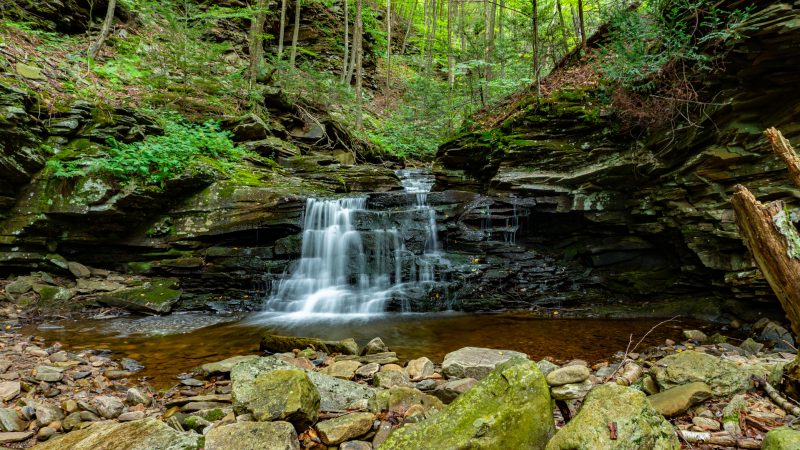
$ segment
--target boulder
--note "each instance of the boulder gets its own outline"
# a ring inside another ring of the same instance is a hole
[[[368,355],[378,353],[382,353],[389,352],[388,346],[384,343],[380,337],[375,337],[367,343],[361,352],[361,356]]]
[[[573,383],[551,387],[551,395],[554,400],[575,400],[584,398],[588,393],[589,391],[593,389],[594,385],[590,380],[586,380],[579,383]]]
[[[444,359],[442,366],[444,374],[452,378],[474,378],[479,380],[486,376],[490,372],[500,363],[507,361],[516,356],[527,357],[525,354],[509,350],[497,350],[484,348],[470,347],[465,347],[447,354]]]
[[[374,395],[375,389],[349,381],[336,378],[315,371],[306,371],[306,373],[319,392],[320,398],[320,408],[327,411],[337,411],[346,409],[356,402],[369,399]],[[254,394],[254,381],[257,376],[278,369],[296,369],[295,367],[275,357],[260,357],[240,362],[231,369],[232,393],[234,397],[243,398],[251,398]]]
[[[244,450],[299,450],[300,446],[296,432],[291,423],[277,421],[279,422],[241,422],[212,428],[205,437],[205,450],[227,450],[231,449]]]
[[[111,396],[100,396],[95,399],[94,406],[101,417],[108,419],[113,419],[122,414],[125,409],[124,403],[118,398]]]
[[[320,404],[320,396],[318,390],[304,371],[297,369],[279,369],[258,375],[253,382],[253,389],[246,394],[239,390],[233,390],[233,400],[234,410],[239,414],[250,413],[256,421],[288,421],[295,425],[297,429],[313,424],[317,421]]]
[[[411,380],[418,380],[432,376],[434,373],[434,365],[432,361],[426,357],[421,357],[408,362],[406,366],[405,371]]]
[[[355,374],[361,377],[366,378],[370,378],[374,376],[380,369],[380,365],[376,363],[370,363],[359,367],[356,371]]]
[[[573,365],[555,369],[546,375],[546,380],[550,386],[559,386],[567,384],[580,383],[588,379],[591,373],[587,366]]]
[[[448,404],[460,395],[472,388],[472,387],[479,382],[473,378],[465,378],[461,379],[451,380],[436,387],[432,394],[441,400],[443,403]]]
[[[706,334],[699,330],[683,330],[683,333],[686,339],[698,342],[699,343],[705,343],[708,339]]]
[[[337,353],[349,355],[358,355],[358,344],[352,339],[347,339],[339,341],[327,341],[317,338],[285,336],[267,334],[261,337],[259,350],[275,353],[282,353],[291,352],[295,349],[302,350],[308,348],[312,348],[323,351],[327,353]]]
[[[41,426],[45,426],[55,421],[61,421],[65,417],[62,410],[59,407],[44,403],[40,403],[35,406],[36,422]]]
[[[400,387],[411,387],[413,386],[409,379],[407,374],[403,371],[398,371],[391,370],[387,371],[381,371],[373,376],[373,384],[377,387],[383,388]]]
[[[336,418],[320,422],[316,426],[317,431],[320,438],[326,445],[332,446],[361,436],[367,433],[371,430],[375,418],[374,414],[367,412],[361,412],[359,413],[347,414]]]
[[[361,365],[360,362],[352,360],[346,360],[344,361],[337,361],[322,370],[322,373],[338,378],[349,380],[354,379],[356,371]]]
[[[690,350],[663,358],[655,363],[651,373],[661,390],[665,390],[682,385],[695,382],[702,382],[708,385],[715,398],[728,397],[748,389],[752,386],[751,375],[765,376],[763,369],[756,366],[739,366],[730,361],[704,353]]]
[[[0,408],[0,428],[6,432],[15,432],[24,431],[27,426],[27,422],[23,421],[15,410],[11,408]]]
[[[61,450],[65,449],[78,450],[150,450],[154,449],[165,450],[181,450],[200,447],[198,440],[201,436],[194,433],[184,433],[175,430],[154,417],[150,417],[142,420],[121,423],[110,421],[95,422],[84,428],[70,432],[59,438],[50,440],[37,446],[37,450]]]
[[[406,425],[394,431],[383,444],[383,448],[396,450],[424,448],[434,442],[437,448],[493,448],[501,449],[543,448],[555,431],[550,397],[547,383],[535,363],[524,358],[515,358],[499,365],[479,383],[452,403],[441,413],[418,423]]]
[[[170,279],[163,279],[159,280],[152,280],[139,287],[125,289],[100,295],[96,299],[97,303],[128,309],[134,311],[149,313],[162,314],[170,312],[180,299],[181,291],[176,289],[177,285],[176,280]]]
[[[590,449],[595,450],[679,450],[681,445],[671,425],[651,407],[643,393],[635,389],[614,384],[606,384],[597,387],[590,392],[576,415],[547,443],[546,450]],[[617,439],[612,441],[609,431],[609,425],[612,421],[617,425]]]
[[[760,340],[772,344],[776,350],[790,351],[794,351],[793,349],[795,342],[791,333],[783,327],[774,322],[771,321],[765,325],[759,337]]]
[[[770,430],[766,435],[762,443],[762,450],[795,450],[800,449],[800,431],[795,430],[786,426],[781,427]]]
[[[445,409],[444,404],[437,398],[410,387],[394,387],[392,388],[378,391],[375,396],[370,399],[368,403],[369,410],[374,413],[379,413],[383,411],[391,411],[404,413],[412,407],[421,406],[424,412],[437,412]]]
[[[77,262],[72,261],[67,264],[68,269],[72,275],[76,278],[89,278],[91,275],[91,271],[85,266]]]
[[[650,403],[656,411],[667,417],[675,416],[683,413],[691,407],[712,397],[712,393],[710,388],[707,384],[700,382],[696,382],[675,387],[647,397]]]

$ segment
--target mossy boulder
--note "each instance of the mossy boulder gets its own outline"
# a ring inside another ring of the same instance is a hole
[[[277,420],[288,421],[295,425],[298,429],[313,424],[317,421],[320,407],[320,394],[315,386],[303,370],[293,369],[280,369],[258,375],[254,381],[252,390],[245,395],[242,391],[234,390],[233,394],[234,410],[240,414],[249,413],[258,421],[273,421]]]
[[[445,409],[444,404],[436,397],[424,393],[415,388],[409,387],[394,387],[387,389],[378,391],[368,402],[369,410],[375,413],[385,411],[404,412],[408,410],[412,407],[420,407],[425,414],[434,413]]]
[[[662,391],[678,386],[696,382],[702,382],[707,384],[715,398],[728,397],[748,389],[752,386],[751,375],[766,376],[770,371],[758,366],[740,366],[730,361],[704,353],[693,351],[686,351],[663,358],[655,364],[652,373],[654,379]]]
[[[595,450],[678,450],[682,447],[671,425],[650,406],[644,393],[635,389],[614,384],[607,384],[596,387],[588,394],[577,415],[568,423],[547,443],[546,450],[572,450],[576,449]],[[617,439],[612,440],[609,431],[609,425],[612,421],[617,424]]]
[[[262,336],[260,343],[260,350],[276,353],[290,352],[296,349],[302,350],[308,348],[312,348],[329,353],[337,353],[349,355],[358,355],[358,344],[352,339],[346,339],[339,341],[326,341],[318,338],[285,336],[267,334]]]
[[[73,431],[57,439],[52,439],[35,447],[42,450],[60,450],[64,449],[83,450],[150,450],[154,449],[169,450],[179,450],[192,449],[201,447],[198,441],[201,436],[195,433],[184,433],[177,431],[155,418],[153,417],[135,421],[121,423],[110,421],[96,422],[85,428]]]
[[[381,447],[394,450],[428,448],[433,444],[438,448],[505,449],[542,449],[553,435],[555,428],[548,385],[535,363],[523,358],[514,358],[499,365],[477,385],[459,397],[438,415],[415,424],[409,424],[393,432]]]
[[[227,450],[231,449],[246,450],[300,450],[299,442],[294,428],[289,422],[245,422],[216,427],[209,431],[205,440],[205,450]]]
[[[783,427],[776,428],[768,432],[762,443],[762,450],[793,450],[800,449],[800,431],[785,426]]]
[[[177,281],[173,279],[156,279],[145,283],[139,287],[125,289],[101,295],[95,300],[99,303],[123,308],[135,311],[150,313],[163,314],[170,312],[175,305],[180,299],[181,291],[177,289]]]
[[[669,389],[650,396],[647,399],[657,412],[667,417],[671,417],[681,414],[693,406],[710,398],[712,395],[710,388],[707,384],[700,382],[695,382]]]
[[[41,285],[36,284],[32,286],[34,290],[39,296],[39,302],[40,306],[49,307],[65,306],[64,304],[74,296],[74,291],[59,286]]]

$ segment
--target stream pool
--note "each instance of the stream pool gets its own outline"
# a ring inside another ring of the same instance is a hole
[[[593,362],[609,358],[617,351],[624,351],[632,334],[635,343],[661,319],[542,319],[521,312],[501,314],[473,314],[451,313],[427,314],[390,314],[366,318],[360,316],[320,318],[312,322],[290,320],[284,315],[222,316],[194,313],[95,320],[76,320],[52,322],[26,327],[23,333],[44,337],[49,345],[57,341],[71,350],[84,349],[108,349],[115,358],[128,357],[141,362],[146,367],[136,375],[147,378],[155,387],[164,388],[177,382],[176,376],[203,363],[223,359],[234,355],[258,353],[259,336],[264,333],[319,337],[331,340],[353,337],[361,346],[378,335],[402,361],[426,355],[438,364],[448,352],[467,346],[485,347],[523,351],[536,360],[548,356],[561,360],[578,358]],[[657,327],[645,340],[643,345],[657,345],[669,338],[677,341],[682,338],[681,330],[685,328],[707,328],[705,323],[694,321],[673,321]]]

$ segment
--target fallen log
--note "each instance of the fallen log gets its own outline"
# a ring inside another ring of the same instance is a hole
[[[700,432],[684,430],[675,430],[680,438],[690,444],[707,444],[722,447],[728,447],[744,449],[761,449],[761,442],[754,439],[746,438],[737,438],[726,432],[719,432],[715,433],[709,432]]]
[[[764,378],[763,377],[753,376],[752,378],[757,384],[761,386],[776,405],[793,415],[800,416],[800,408],[792,403],[787,399]]]
[[[795,185],[800,187],[800,159],[795,152],[789,142],[776,128],[773,127],[766,130],[764,133],[768,140],[771,142],[773,150],[786,164],[789,170],[791,178]]]
[[[777,201],[764,204],[758,202],[751,192],[742,185],[736,185],[732,199],[735,215],[735,220],[744,241],[782,306],[791,324],[791,328],[795,335],[800,335],[800,260],[794,257],[794,245],[800,244],[800,237],[786,215],[782,202]]]

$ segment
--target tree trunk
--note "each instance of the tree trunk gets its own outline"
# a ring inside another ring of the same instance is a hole
[[[569,48],[567,40],[567,30],[562,9],[560,0],[556,0],[556,6],[560,24],[561,29],[563,53],[565,55],[569,53]]]
[[[296,0],[295,7],[295,15],[293,35],[292,42],[292,48],[290,56],[290,67],[295,68],[295,63],[297,51],[297,44],[299,33],[300,22],[301,6],[301,0]]]
[[[791,179],[796,186],[800,187],[800,160],[788,140],[784,138],[782,134],[774,127],[766,130],[765,135],[771,143],[774,151],[787,165],[789,169]]]
[[[426,64],[426,71],[427,77],[429,80],[432,76],[433,57],[436,38],[438,14],[437,0],[431,0],[432,13],[431,22],[431,30],[429,38],[427,53]]]
[[[267,0],[258,0],[253,18],[251,20],[251,24],[249,40],[249,49],[250,57],[248,71],[249,78],[251,85],[255,83],[264,71],[264,67],[263,58],[264,54],[263,43],[263,32],[266,16]]]
[[[277,58],[279,62],[281,60],[284,47],[285,22],[287,0],[281,0],[281,14],[280,19],[279,42],[278,54]]]
[[[582,47],[586,48],[587,39],[585,27],[583,0],[578,0],[579,22],[580,26],[581,42]]]
[[[344,0],[344,47],[343,64],[341,78],[341,83],[347,81],[348,77],[348,67],[349,39],[349,9],[348,0]]]
[[[790,253],[790,241],[800,242],[800,237],[787,218],[782,232],[775,226],[776,215],[783,213],[783,203],[778,201],[764,205],[757,201],[750,191],[742,185],[736,185],[732,201],[736,216],[736,223],[745,242],[761,271],[779,300],[790,322],[794,335],[800,335],[800,260],[792,257]]]
[[[497,16],[497,24],[498,28],[497,39],[500,43],[502,49],[504,47],[503,42],[503,24],[505,4],[505,0],[500,0],[499,5]],[[500,77],[503,78],[505,77],[505,51],[499,55],[500,69]]]
[[[447,9],[447,30],[448,52],[448,83],[450,100],[452,104],[452,92],[454,87],[455,77],[454,69],[455,61],[452,38],[452,8],[455,3],[455,0],[448,0]]]
[[[404,55],[407,43],[414,21],[414,17],[418,1],[414,0],[409,18],[408,19],[408,23],[401,47],[400,55]]]
[[[362,130],[362,117],[363,101],[362,96],[363,72],[363,41],[362,36],[363,32],[362,9],[362,0],[356,0],[356,14],[354,31],[357,32],[354,38],[354,49],[356,56],[356,75],[356,80],[355,93],[357,102],[356,121],[356,130]],[[355,38],[357,35],[357,41]]]
[[[532,30],[533,36],[532,40],[533,48],[533,69],[537,95],[541,95],[540,65],[539,56],[539,40],[538,33],[539,35],[538,24],[538,0],[531,0],[532,4],[532,13],[533,11],[532,20]]]
[[[95,42],[90,47],[87,53],[89,58],[94,59],[107,38],[113,21],[115,8],[116,4],[116,0],[109,0],[105,18],[101,30],[100,34]]]
[[[386,62],[387,66],[386,83],[386,91],[387,101],[389,93],[391,80],[391,0],[387,0],[386,8],[387,33],[387,47]],[[386,105],[386,102],[383,103]]]

